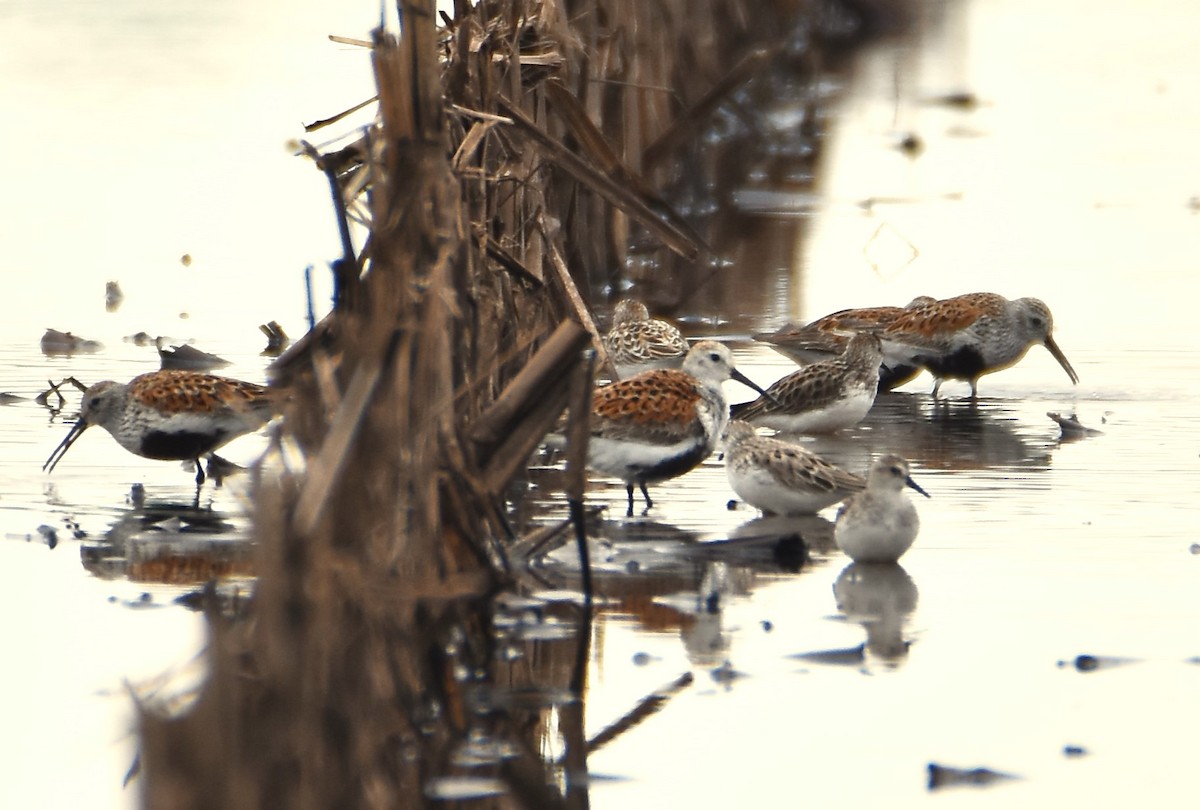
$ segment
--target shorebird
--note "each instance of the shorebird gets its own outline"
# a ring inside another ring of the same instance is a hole
[[[651,318],[648,310],[644,304],[636,300],[628,299],[620,301],[614,310],[612,326],[605,337],[605,346],[619,378],[624,379],[646,370],[662,368],[680,368],[688,351],[688,344],[676,327],[665,321]]]
[[[832,359],[803,366],[772,384],[765,395],[751,402],[735,404],[731,409],[731,416],[757,425],[791,433],[825,433],[854,425],[863,419],[873,404],[879,385],[880,366],[882,358],[880,339],[868,333],[857,333],[847,342],[844,354]]]
[[[640,488],[648,510],[653,505],[646,486],[687,473],[711,454],[723,434],[728,421],[728,405],[721,386],[725,380],[734,379],[762,393],[762,389],[735,369],[731,350],[716,341],[704,340],[691,346],[680,370],[656,369],[600,387],[594,392],[587,466],[625,481],[628,499],[628,516],[633,514],[635,484]]]
[[[868,473],[865,491],[850,496],[838,512],[833,538],[839,547],[856,562],[896,562],[915,540],[919,527],[919,519],[914,504],[902,494],[906,486],[930,497],[911,477],[909,463],[899,455],[887,454],[875,459]]]
[[[755,334],[753,339],[769,344],[777,351],[801,365],[827,360],[843,353],[851,337],[861,331],[879,332],[906,311],[937,301],[932,296],[918,296],[904,307],[888,306],[846,309],[832,313],[800,326],[789,324],[772,333]],[[886,391],[897,387],[916,377],[922,369],[919,365],[897,365],[891,367],[884,365],[880,368],[879,390]]]
[[[1008,368],[1021,360],[1032,345],[1043,344],[1076,384],[1079,377],[1052,337],[1053,323],[1051,312],[1045,303],[1035,298],[1008,299],[994,293],[972,293],[937,301],[905,311],[878,333],[883,343],[884,362],[889,365],[915,364],[926,368],[936,377],[932,396],[936,398],[943,379],[960,379],[970,382],[972,398],[977,398],[977,382],[981,376]]]
[[[91,385],[84,394],[80,417],[43,466],[43,470],[51,472],[73,444],[90,426],[97,425],[107,430],[123,448],[141,457],[159,460],[191,460],[195,462],[197,487],[203,484],[206,477],[199,461],[233,439],[256,430],[269,420],[274,410],[273,398],[264,386],[204,373],[179,370],[161,370],[136,376],[128,384],[107,380]]]
[[[782,515],[812,514],[865,488],[866,482],[862,477],[839,468],[799,445],[773,438],[758,435],[750,423],[734,419],[728,425],[725,441],[725,462],[727,476],[732,489],[742,500],[767,513]]]

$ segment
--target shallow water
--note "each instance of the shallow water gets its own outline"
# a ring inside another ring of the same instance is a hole
[[[592,536],[603,603],[594,627],[585,708],[586,736],[592,739],[654,691],[667,689],[658,710],[595,748],[588,758],[592,806],[931,805],[925,765],[984,766],[1021,777],[986,789],[951,788],[955,806],[1174,804],[1190,793],[1191,731],[1200,721],[1196,476],[1200,461],[1200,333],[1190,327],[1199,227],[1191,200],[1200,190],[1191,155],[1200,129],[1200,66],[1190,42],[1200,11],[1162,0],[1131,15],[1086,3],[963,2],[935,8],[920,42],[884,44],[861,56],[837,106],[816,192],[797,195],[749,183],[739,199],[774,211],[751,233],[765,243],[730,248],[742,264],[696,304],[688,330],[732,339],[740,369],[763,385],[790,371],[791,362],[743,336],[838,309],[980,290],[1044,298],[1054,310],[1057,339],[1081,377],[1077,387],[1039,347],[1013,369],[983,379],[975,406],[960,383],[945,384],[946,404],[932,402],[926,376],[881,399],[864,424],[810,446],[855,471],[883,450],[904,453],[931,499],[918,502],[923,530],[900,566],[877,571],[852,566],[828,543],[828,520],[766,521],[732,499],[718,458],[653,490],[657,506],[646,516],[624,521],[624,487],[596,479],[588,499],[611,508]],[[53,378],[125,379],[154,365],[153,351],[122,339],[141,330],[178,336],[233,361],[224,373],[259,381],[264,373],[256,324],[278,318],[292,336],[304,331],[302,269],[337,252],[321,177],[282,148],[303,121],[325,116],[370,95],[366,56],[323,42],[324,33],[361,34],[375,13],[288,7],[286,30],[216,13],[196,22],[184,5],[150,37],[135,14],[114,13],[102,37],[68,12],[46,20],[30,5],[9,3],[0,14],[22,48],[6,50],[0,100],[29,109],[28,126],[0,134],[7,154],[52,154],[56,165],[15,168],[25,198],[5,201],[2,248],[13,295],[0,331],[0,389],[26,398],[0,409],[0,615],[7,617],[10,657],[0,707],[14,731],[0,737],[0,806],[130,807],[137,797],[120,782],[134,755],[127,684],[180,692],[201,674],[193,662],[205,634],[198,615],[172,601],[203,576],[195,544],[229,544],[221,563],[239,581],[243,481],[207,490],[195,513],[191,476],[172,464],[147,462],[121,452],[104,432],[89,431],[49,478],[39,469],[67,427],[31,399]],[[575,584],[572,548],[551,552],[524,582],[533,598],[555,603]],[[46,358],[36,343],[47,325],[103,341],[100,354]],[[527,484],[546,521],[561,508],[557,469],[535,467]],[[546,659],[574,638],[571,627],[544,623],[521,631]],[[1066,442],[1046,412],[1072,413],[1103,434]],[[188,30],[201,63],[176,64],[166,31]],[[981,99],[974,111],[924,103],[929,97],[966,88]],[[117,278],[127,297],[118,313],[103,312],[103,282]],[[254,435],[229,446],[233,461],[251,461],[267,441]],[[900,130],[920,134],[925,150],[913,159],[891,146]],[[1089,672],[1072,665],[1081,653],[1124,660]],[[102,43],[116,39],[140,56],[114,62]],[[47,38],[74,43],[50,71]],[[80,75],[104,105],[78,107]],[[94,121],[85,149],[69,120]],[[70,178],[77,195],[62,201],[56,174]],[[295,70],[279,95],[280,58]],[[145,485],[147,506],[134,504],[133,483]],[[788,539],[798,534],[810,545],[807,560]],[[554,712],[548,713],[546,747],[555,747]]]

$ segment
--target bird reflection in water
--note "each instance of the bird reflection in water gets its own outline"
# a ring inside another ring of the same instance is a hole
[[[1049,468],[1052,446],[1028,436],[1010,405],[1002,400],[979,399],[973,403],[957,402],[932,402],[927,395],[893,391],[877,398],[875,406],[858,428],[841,435],[814,438],[806,443],[809,449],[845,469],[861,473],[867,470],[875,456],[885,453],[900,454],[922,470],[971,470],[1019,469],[1035,473]]]
[[[867,637],[864,646],[864,665],[869,666],[874,659],[889,667],[898,666],[908,654],[909,642],[905,639],[903,631],[908,618],[915,609],[918,601],[918,591],[914,581],[899,563],[852,563],[841,572],[833,586],[833,590],[838,610],[849,620],[862,625]]]
[[[248,531],[235,524],[228,515],[209,508],[197,508],[189,503],[145,502],[143,493],[135,487],[130,496],[131,507],[120,516],[101,539],[85,542],[80,549],[82,565],[92,574],[103,579],[126,579],[137,582],[177,585],[192,585],[230,577],[249,577],[253,575],[252,548]]]

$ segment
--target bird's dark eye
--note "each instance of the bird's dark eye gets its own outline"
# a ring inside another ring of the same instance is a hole
[[[901,468],[897,466],[891,467],[891,471],[895,476],[900,477],[904,477],[905,473]]]
[[[709,356],[710,360],[715,363],[720,361],[720,354],[716,352],[712,352]]]

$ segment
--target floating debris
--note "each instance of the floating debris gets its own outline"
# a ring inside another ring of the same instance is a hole
[[[7,392],[0,392],[0,405],[9,405],[20,401],[24,401],[26,398],[19,395]]]
[[[57,530],[53,527],[43,524],[37,527],[37,532],[50,549],[56,548],[58,541]]]
[[[1071,661],[1059,661],[1057,665],[1061,668],[1072,667],[1080,672],[1090,672],[1102,669],[1136,662],[1138,659],[1113,657],[1104,657],[1087,654],[1080,654]]]
[[[922,138],[915,133],[909,132],[899,134],[894,146],[906,156],[910,158],[916,158],[925,150],[925,144]]]
[[[156,339],[156,346],[160,359],[160,367],[165,370],[174,369],[204,371],[229,366],[231,362],[213,354],[208,353],[185,344],[163,348],[163,338]]]
[[[1063,755],[1069,757],[1079,757],[1087,755],[1088,751],[1083,746],[1068,744],[1063,747]]]
[[[861,644],[854,647],[849,648],[822,650],[796,654],[788,656],[798,660],[822,664],[860,666],[865,662],[865,644]]]
[[[1103,435],[1102,431],[1085,426],[1079,420],[1077,415],[1073,413],[1066,417],[1057,412],[1047,412],[1047,416],[1059,425],[1062,431],[1061,438],[1065,440],[1070,440],[1099,435]]]
[[[214,481],[215,486],[220,487],[223,483],[225,479],[233,475],[244,473],[247,468],[243,466],[217,455],[213,453],[209,458],[206,464],[207,475]]]
[[[117,311],[120,307],[124,299],[124,295],[117,281],[109,281],[106,283],[105,298],[105,306],[106,312],[112,313]]]
[[[253,588],[253,582],[249,579],[241,579],[233,581],[227,579],[216,578],[208,580],[202,587],[184,593],[175,598],[173,602],[190,610],[212,612],[230,618],[241,618],[247,614],[250,604],[250,598]]]
[[[967,110],[975,109],[979,104],[978,98],[974,93],[967,91],[957,91],[939,95],[929,96],[922,99],[922,104],[950,107]]]
[[[269,323],[260,325],[259,328],[267,338],[268,342],[266,347],[261,354],[267,356],[279,356],[290,343],[290,339],[277,321],[272,320]]]
[[[86,392],[87,387],[80,382],[75,377],[71,376],[66,378],[58,383],[49,382],[49,388],[38,395],[35,399],[36,403],[50,409],[56,415],[66,404],[66,399],[61,392],[60,387],[68,383],[73,385],[82,392]],[[57,405],[51,404],[50,399],[52,395],[57,397],[58,401]]]
[[[927,787],[930,791],[942,788],[957,786],[987,786],[999,781],[1018,779],[1016,775],[995,771],[988,768],[981,767],[966,769],[940,765],[932,762],[927,765],[928,775]]]
[[[69,355],[77,353],[93,353],[103,350],[103,345],[97,341],[82,338],[71,333],[48,328],[41,339],[41,349],[44,354],[51,355]]]

